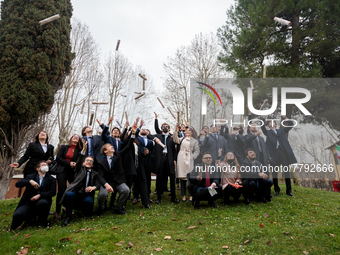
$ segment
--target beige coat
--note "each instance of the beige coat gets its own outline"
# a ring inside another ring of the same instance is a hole
[[[174,143],[181,144],[180,150],[177,157],[177,161],[176,178],[181,179],[186,179],[187,175],[194,167],[194,160],[198,157],[199,153],[199,149],[198,142],[197,140],[191,137],[190,138],[183,137],[179,138],[177,132],[175,132],[173,136]]]

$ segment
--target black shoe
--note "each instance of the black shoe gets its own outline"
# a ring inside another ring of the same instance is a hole
[[[268,203],[267,199],[264,197],[262,199],[263,204],[264,203]]]
[[[248,205],[250,204],[250,202],[249,198],[246,198],[244,201],[245,204]]]
[[[271,198],[269,197],[268,197],[265,199],[269,202],[271,202]]]
[[[278,196],[279,195],[279,191],[276,191],[274,194],[274,196]]]
[[[161,200],[156,200],[155,204],[156,203],[158,205],[162,204],[161,203]]]
[[[151,209],[150,205],[148,204],[144,206],[146,209]]]
[[[65,221],[63,222],[62,227],[64,227],[68,225],[71,219],[70,217],[66,217]]]
[[[171,190],[169,189],[167,189],[163,191],[167,192],[171,192]]]
[[[101,208],[98,208],[97,216],[98,215],[99,216],[103,216],[104,212],[105,211]]]
[[[207,203],[209,204],[209,205],[214,208],[218,208],[218,206],[212,201],[211,201]]]
[[[290,192],[285,193],[289,196],[294,197],[294,195]]]
[[[200,203],[201,202],[198,201],[194,202],[194,207],[195,209],[199,209],[200,205]]]
[[[180,201],[179,200],[175,198],[176,199],[171,199],[171,202],[178,204]]]
[[[114,209],[114,214],[122,215],[126,215],[127,214],[126,211],[125,211],[122,209]]]

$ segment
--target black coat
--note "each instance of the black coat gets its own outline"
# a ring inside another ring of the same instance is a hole
[[[263,171],[262,165],[260,161],[256,160],[255,159],[255,164],[254,168],[252,168],[253,166],[252,162],[247,158],[245,158],[241,165],[241,171],[242,183],[246,185],[250,182],[249,181],[255,180],[260,178],[259,173],[262,173]],[[246,168],[250,169],[254,169],[253,170],[252,172],[245,171]],[[267,172],[266,174],[268,174]]]
[[[247,148],[251,148],[255,151],[256,155],[256,160],[260,161],[262,164],[267,166],[271,161],[270,160],[271,158],[266,144],[263,137],[259,136],[258,137],[262,151],[263,155],[263,162],[261,162],[260,151],[258,147],[258,144],[256,140],[256,136],[252,133],[248,133],[245,137]]]
[[[133,175],[137,175],[136,167],[135,162],[135,150],[134,146],[130,146],[130,150],[123,156],[123,166],[126,176]],[[125,147],[128,143],[130,139],[131,138],[128,138],[123,141],[123,147]],[[137,129],[136,134],[135,136],[138,137],[139,133],[139,129]]]
[[[277,134],[271,129],[269,130],[268,131],[264,125],[261,127],[263,134],[267,136],[266,143],[271,159],[272,163],[275,164],[278,150],[276,149],[277,145],[277,140],[278,140],[280,144],[286,152],[288,156],[288,162],[284,162],[282,163],[286,165],[293,164],[297,163],[297,161],[290,145],[286,134],[293,128],[291,127],[287,127],[280,129],[276,129],[277,133]],[[291,126],[294,124],[290,121],[288,121],[289,125]],[[265,121],[264,118],[263,121]]]
[[[222,126],[221,128],[221,132],[220,134],[227,140],[227,144],[229,151],[233,152],[239,161],[241,160],[240,164],[244,159],[245,157],[245,149],[246,145],[245,141],[244,136],[240,134],[234,135],[229,134],[229,128],[226,126]]]
[[[105,143],[102,138],[103,137],[99,135],[95,135],[93,136],[92,137],[92,143],[93,141],[92,147],[92,151],[94,158],[98,161],[100,161],[102,157],[101,153],[101,149],[102,147]],[[89,143],[87,143],[87,149],[85,153],[85,158],[87,157],[89,153],[88,154],[89,147]],[[81,138],[88,142],[88,138],[89,137],[85,136]],[[103,132],[101,133],[104,133],[104,129]]]
[[[44,160],[45,161],[50,160],[48,159],[53,160],[54,156],[53,154],[54,146],[50,144],[47,144],[47,151],[45,154],[39,141],[38,143],[37,143],[34,142],[30,143],[25,153],[20,159],[18,162],[19,166],[21,165],[29,159],[30,159],[28,163],[26,165],[24,171],[23,171],[25,176],[32,173],[36,173],[35,164],[40,161]]]
[[[202,154],[205,152],[210,152],[213,161],[211,162],[215,162],[218,155],[218,151],[220,147],[221,148],[223,149],[221,157],[222,158],[230,151],[229,147],[228,147],[226,139],[222,136],[221,135],[217,135],[218,137],[218,139],[215,138],[214,135],[210,134],[205,137],[204,142],[202,149]]]
[[[64,193],[62,199],[61,197],[60,205],[63,202],[67,193],[68,192],[72,191],[79,195],[83,195],[87,194],[92,196],[93,198],[95,194],[95,190],[90,193],[86,193],[85,190],[86,181],[87,175],[87,171],[86,167],[82,165],[84,160],[85,156],[80,153],[76,163],[76,167],[74,170],[74,180],[67,188]],[[93,169],[92,167],[89,181],[88,186],[96,186],[96,190],[100,190],[100,185],[98,181],[98,173],[94,167]]]
[[[25,191],[18,205],[18,207],[22,205],[30,203],[31,201],[30,199],[34,196],[40,194],[41,196],[40,200],[41,199],[45,199],[52,203],[52,197],[56,195],[56,179],[48,173],[46,173],[41,186],[37,189],[36,189],[29,183],[30,179],[36,181],[39,185],[38,173],[35,169],[36,172],[29,175],[25,178],[17,182],[15,185],[17,188],[26,187]]]
[[[163,148],[163,147],[156,143],[152,152],[150,156],[150,160],[148,166],[149,170],[153,173],[157,174],[160,166],[160,161],[162,156]],[[166,143],[167,151],[167,155],[169,166],[170,172],[171,174],[175,174],[175,170],[174,161],[177,161],[177,154],[174,141],[170,134],[167,137]],[[155,135],[147,135],[148,139],[152,140],[157,137],[164,145],[165,143],[165,136],[162,134],[157,134]]]
[[[105,183],[107,183],[114,188],[119,185],[126,182],[125,172],[123,166],[123,156],[130,151],[130,149],[134,140],[134,138],[129,138],[129,141],[127,145],[120,151],[115,151],[113,157],[113,162],[114,166],[112,170],[110,167],[106,156],[98,163],[98,171],[99,173],[98,178],[100,185],[104,186]]]
[[[70,162],[66,160],[65,160],[67,152],[70,147],[67,145],[62,145],[59,149],[57,154],[56,161],[58,162],[58,166],[56,172],[56,174],[60,174],[64,172],[65,168],[69,170],[71,168],[70,166]],[[77,162],[80,153],[80,149],[76,146],[73,157],[71,161],[73,162]]]

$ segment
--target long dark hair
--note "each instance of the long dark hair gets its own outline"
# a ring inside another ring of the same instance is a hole
[[[82,150],[82,144],[80,136],[76,134],[75,134],[71,136],[68,142],[68,146],[71,147],[72,145],[72,138],[77,135],[79,138],[78,142],[76,146],[77,147],[81,150]]]
[[[42,132],[46,133],[46,139],[45,143],[49,144],[48,143],[48,135],[46,131],[41,130],[41,131],[38,132],[35,137],[35,143],[39,143],[39,134]]]

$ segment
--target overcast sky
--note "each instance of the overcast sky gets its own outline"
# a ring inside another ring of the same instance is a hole
[[[159,88],[162,84],[164,75],[163,70],[163,64],[166,60],[168,56],[173,56],[177,48],[183,45],[189,45],[195,34],[212,32],[216,34],[218,28],[225,24],[226,18],[226,12],[229,7],[235,1],[229,0],[214,0],[210,1],[202,0],[175,0],[171,1],[149,0],[124,0],[119,1],[113,0],[72,0],[73,16],[79,19],[87,24],[96,41],[99,45],[103,54],[112,50],[114,52],[118,38],[121,42],[119,50],[135,65],[140,65],[153,80],[155,85]]]

